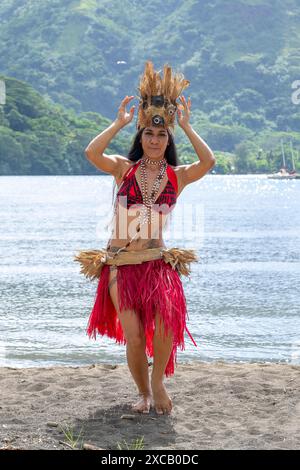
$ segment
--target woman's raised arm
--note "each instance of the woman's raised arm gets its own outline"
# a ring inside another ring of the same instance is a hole
[[[113,137],[126,125],[132,120],[134,113],[134,106],[131,108],[129,113],[126,112],[126,105],[133,97],[126,97],[122,100],[116,120],[107,128],[93,139],[88,145],[85,150],[86,158],[99,169],[107,173],[109,173],[115,176],[119,176],[123,170],[123,162],[127,160],[125,157],[118,155],[110,155],[104,154],[104,151],[108,146]]]

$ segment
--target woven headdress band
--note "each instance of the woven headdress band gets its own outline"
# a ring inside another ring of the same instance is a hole
[[[139,99],[139,104],[137,122],[136,126],[138,130],[141,128],[153,126],[161,126],[174,129],[175,120],[177,108],[182,109],[182,105],[177,103],[176,100],[181,94],[183,90],[189,86],[190,82],[184,78],[183,73],[177,73],[173,76],[171,67],[165,64],[164,67],[164,74],[162,79],[159,73],[154,71],[153,63],[150,61],[146,61],[144,73],[140,79],[140,84],[138,88],[140,94]]]

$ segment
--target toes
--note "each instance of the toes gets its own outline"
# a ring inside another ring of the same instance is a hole
[[[137,407],[133,407],[135,408],[132,408],[132,412],[133,411],[146,414],[147,413],[149,413],[149,410],[147,409],[142,409]]]
[[[150,410],[150,404],[143,402],[144,403],[139,402],[137,403],[132,405],[131,410],[137,412],[145,414],[149,414]]]
[[[171,410],[172,410],[171,408],[167,409],[155,408],[157,413],[158,414],[160,415],[165,414],[169,414],[167,415],[171,414]]]
[[[133,408],[135,409],[131,410],[137,413],[147,413],[147,411],[139,409]]]

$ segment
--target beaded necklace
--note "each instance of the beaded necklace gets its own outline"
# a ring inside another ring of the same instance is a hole
[[[142,225],[146,224],[150,224],[153,220],[153,215],[152,206],[155,202],[160,188],[161,182],[166,172],[167,166],[167,162],[165,158],[158,161],[151,160],[147,157],[142,157],[140,165],[141,169],[141,175],[142,197],[143,201],[141,210],[138,219],[137,232],[126,245],[120,248],[113,254],[113,258],[121,251],[129,246],[138,234],[140,231]],[[160,166],[159,172],[156,177],[154,181],[150,195],[148,195],[148,185],[146,169],[146,163],[148,163]],[[115,206],[115,215],[116,213],[116,204]]]

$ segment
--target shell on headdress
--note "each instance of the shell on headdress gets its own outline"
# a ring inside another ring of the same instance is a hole
[[[146,61],[144,72],[140,78],[140,82],[138,88],[140,96],[137,121],[136,126],[138,129],[155,125],[162,125],[166,128],[174,128],[176,114],[177,108],[182,109],[182,105],[176,102],[177,98],[181,95],[182,91],[189,86],[190,82],[184,78],[183,73],[178,73],[172,74],[172,68],[167,64],[164,65],[164,70],[163,77],[160,76],[160,71],[155,71],[152,61]]]

